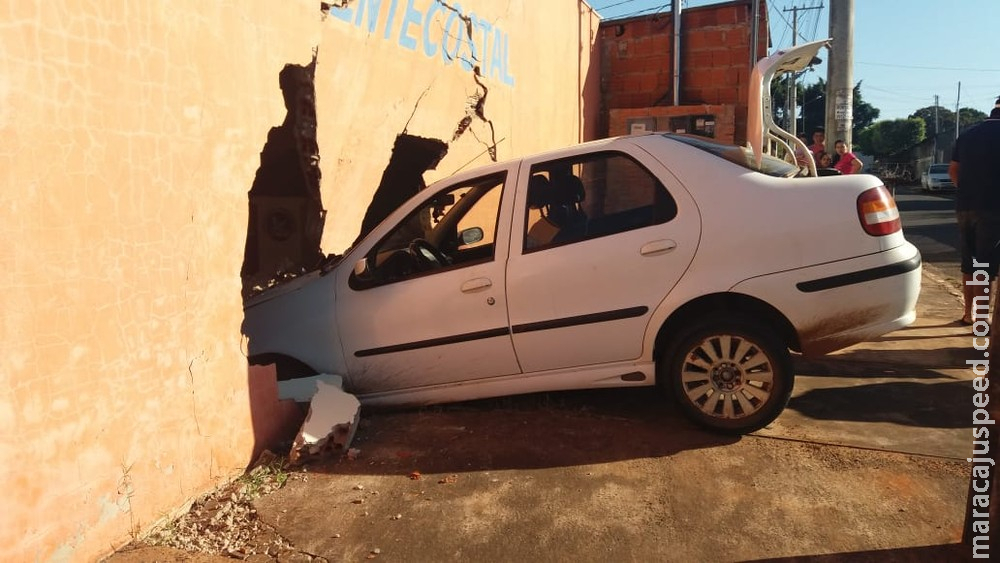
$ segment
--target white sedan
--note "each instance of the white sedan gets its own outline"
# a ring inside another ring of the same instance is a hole
[[[724,432],[748,432],[772,422],[787,403],[794,381],[790,350],[810,356],[833,351],[908,325],[914,320],[922,267],[918,250],[904,239],[894,198],[874,175],[803,177],[796,166],[765,154],[758,161],[752,150],[685,135],[650,134],[602,140],[469,171],[435,183],[399,208],[336,263],[269,290],[246,303],[244,328],[253,362],[276,362],[280,379],[309,372],[342,374],[345,388],[370,405],[426,404],[551,390],[659,385],[699,424]]]

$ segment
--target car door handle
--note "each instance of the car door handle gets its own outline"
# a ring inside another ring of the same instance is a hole
[[[644,256],[653,256],[665,253],[674,250],[677,245],[676,241],[667,239],[668,240],[659,240],[646,243],[640,249],[640,254]]]
[[[461,291],[467,293],[473,292],[493,286],[491,280],[487,278],[475,278],[464,282],[461,286]]]

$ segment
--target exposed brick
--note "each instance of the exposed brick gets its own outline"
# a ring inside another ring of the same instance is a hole
[[[713,11],[717,25],[732,25],[738,23],[738,10],[743,8],[741,6],[730,6],[726,7],[720,7]]]
[[[640,90],[643,92],[648,92],[651,94],[655,93],[659,87],[660,82],[656,73],[645,73],[640,76]]]
[[[689,68],[696,67],[705,67],[713,64],[713,51],[702,50],[700,51],[690,51],[682,54],[682,63]]]

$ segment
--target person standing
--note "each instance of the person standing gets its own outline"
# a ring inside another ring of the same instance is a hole
[[[822,127],[817,127],[812,134],[813,144],[809,146],[809,150],[813,153],[815,159],[818,155],[820,153],[826,150],[825,143],[825,129]]]
[[[995,250],[1000,239],[1000,98],[995,106],[986,120],[962,133],[955,142],[949,167],[949,176],[957,188],[956,211],[960,238],[961,270],[963,277],[964,312],[960,322],[966,325],[974,324],[973,306],[976,295],[988,295],[989,284],[972,284],[975,270],[974,260],[986,265],[990,283],[995,278],[1000,257]]]
[[[808,142],[805,133],[798,133],[797,138],[801,143],[801,147],[797,142],[794,147],[793,152],[797,165],[802,168],[808,168],[808,163],[807,150],[809,150]]]
[[[834,164],[834,168],[844,174],[856,174],[860,173],[863,167],[863,163],[853,153],[849,151],[845,141],[838,139],[835,143],[835,150],[839,157]]]

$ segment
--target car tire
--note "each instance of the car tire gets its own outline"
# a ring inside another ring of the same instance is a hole
[[[660,382],[670,389],[679,407],[691,420],[708,429],[727,434],[743,434],[757,430],[771,423],[785,408],[793,388],[794,374],[789,349],[765,327],[748,319],[705,323],[693,328],[676,341],[659,364]]]

